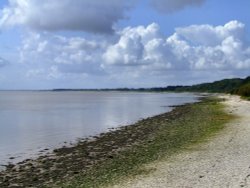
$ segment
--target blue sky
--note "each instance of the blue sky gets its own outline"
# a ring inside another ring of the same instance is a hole
[[[42,0],[1,0],[0,5],[0,89],[40,89],[63,88],[102,88],[125,87],[149,87],[182,84],[192,84],[211,81],[224,78],[239,77],[245,77],[250,75],[250,47],[249,43],[250,25],[250,17],[249,13],[250,1],[246,0],[237,1],[233,0],[138,0],[134,1],[116,0],[108,0],[104,1],[96,0]]]

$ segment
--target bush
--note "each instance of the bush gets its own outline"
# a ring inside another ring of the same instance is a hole
[[[245,97],[250,97],[250,83],[249,83],[247,84],[246,84],[242,86],[238,89],[237,94],[242,96]]]

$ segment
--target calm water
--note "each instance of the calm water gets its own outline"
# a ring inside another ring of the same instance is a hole
[[[9,157],[16,157],[15,161],[21,160],[34,154],[43,149],[59,147],[65,142],[75,141],[80,138],[98,134],[106,131],[110,128],[132,123],[140,119],[172,110],[169,106],[192,102],[196,101],[196,97],[191,94],[144,93],[124,92],[0,92],[0,164],[5,164],[10,161]]]

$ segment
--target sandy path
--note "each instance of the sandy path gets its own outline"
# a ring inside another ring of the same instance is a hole
[[[162,188],[183,187],[188,188],[195,187],[200,188],[209,187],[213,188],[218,187],[250,187],[250,102],[241,100],[239,97],[233,96],[225,96],[227,99],[226,103],[228,112],[241,116],[227,125],[226,129],[216,135],[207,142],[192,147],[164,161],[153,163],[146,168],[151,168],[155,170],[148,175],[140,176],[125,182],[124,184],[113,186],[116,188],[155,188],[157,187]]]

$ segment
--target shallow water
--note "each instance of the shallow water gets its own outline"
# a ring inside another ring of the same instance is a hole
[[[0,94],[0,165],[9,162],[16,162],[33,155],[46,148],[52,149],[60,146],[66,143],[73,142],[80,138],[98,134],[106,131],[110,128],[133,123],[143,118],[156,115],[165,112],[170,111],[172,105],[180,105],[186,103],[194,102],[198,99],[193,94],[157,93],[121,92],[30,92],[2,91]],[[13,157],[16,159],[9,159]]]

